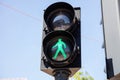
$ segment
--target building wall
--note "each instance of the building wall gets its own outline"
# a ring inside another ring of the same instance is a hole
[[[119,7],[120,1],[118,0],[102,0],[102,4],[103,18],[104,31],[105,35],[105,44],[107,56],[107,58],[112,58],[113,62],[114,72],[115,75],[119,73],[120,73],[120,20],[119,13],[120,9]]]

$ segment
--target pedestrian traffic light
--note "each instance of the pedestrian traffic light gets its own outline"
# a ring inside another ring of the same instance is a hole
[[[58,2],[51,5],[46,9],[45,10],[44,14],[43,31],[42,49],[41,64],[41,70],[51,75],[56,75],[53,73],[57,70],[64,70],[64,69],[68,71],[69,69],[70,74],[68,75],[72,76],[75,72],[79,70],[81,66],[81,39],[80,32],[81,34],[80,27],[81,27],[80,22],[80,8],[78,7],[74,8],[69,4],[65,2]]]

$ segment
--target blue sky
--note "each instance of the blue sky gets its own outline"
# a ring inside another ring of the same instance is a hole
[[[64,1],[64,0],[30,0],[32,1],[24,0],[0,0],[0,78],[5,78],[22,77],[26,77],[30,80],[38,80],[42,79],[46,80],[51,79],[53,80],[54,78],[45,73],[41,71],[40,70],[40,64],[41,48],[42,38],[43,16],[43,10],[47,8],[52,3],[60,1]],[[103,80],[107,77],[106,76],[104,72],[105,64],[105,55],[104,51],[101,47],[103,43],[103,32],[101,24],[100,26],[101,16],[101,7],[100,0],[65,0],[66,3],[67,2],[73,6],[76,7],[81,7],[81,31],[82,38],[81,36],[82,42],[82,65],[87,72],[92,76],[93,76],[95,80]]]

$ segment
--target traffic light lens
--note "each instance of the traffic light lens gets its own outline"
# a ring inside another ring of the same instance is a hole
[[[63,14],[61,14],[57,15],[53,20],[53,24],[52,22],[54,29],[55,30],[65,30],[69,28],[70,26],[70,22],[71,24],[70,20],[71,19],[67,16]]]
[[[56,16],[53,21],[53,23],[57,23],[57,22],[61,23],[66,24],[70,23],[70,19],[65,15],[63,14],[59,14],[61,15]]]

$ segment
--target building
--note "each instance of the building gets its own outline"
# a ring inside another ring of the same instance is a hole
[[[111,77],[120,73],[120,0],[102,0],[102,10],[103,22],[103,26],[104,34],[105,44],[106,58],[109,59],[108,64],[110,65],[107,65],[109,69],[107,69],[110,77]],[[113,64],[113,67],[112,66],[111,64]],[[112,71],[114,72],[113,74]],[[112,69],[113,68],[113,70]]]

